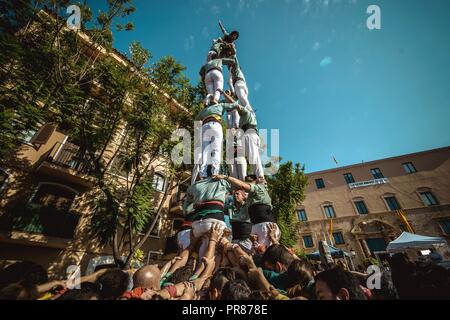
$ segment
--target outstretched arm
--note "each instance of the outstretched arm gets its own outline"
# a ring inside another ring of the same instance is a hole
[[[250,192],[251,188],[251,185],[247,183],[233,177],[222,175],[218,175],[213,177],[214,180],[227,180],[232,186],[236,188],[241,189],[247,192]]]
[[[219,26],[221,30],[225,37],[226,36],[228,35],[228,33],[220,20],[219,21]]]
[[[226,101],[229,103],[235,103],[235,101],[232,97],[222,90],[220,89],[218,89],[223,96],[224,96]]]
[[[63,280],[60,281],[56,280],[55,280],[50,282],[42,284],[37,286],[37,290],[39,294],[42,294],[52,290],[53,289],[60,287],[65,289],[67,286],[67,282]]]

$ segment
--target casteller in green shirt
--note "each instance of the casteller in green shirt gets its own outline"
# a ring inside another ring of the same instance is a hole
[[[240,116],[239,123],[239,127],[242,129],[247,126],[257,126],[256,114],[255,113],[251,108],[252,107],[247,106],[243,107],[241,105],[238,111],[238,112]]]
[[[239,106],[238,102],[233,102],[235,103],[219,103],[208,106],[201,110],[198,114],[195,119],[197,121],[203,121],[207,118],[212,116],[221,118],[224,113],[235,109]]]
[[[207,178],[196,182],[188,188],[185,200],[184,207],[187,208],[191,203],[195,206],[202,203],[212,201],[219,201],[225,203],[226,198],[228,194],[231,190],[231,186],[228,181],[224,180],[215,180],[211,178]]]
[[[249,191],[247,200],[246,204],[247,208],[248,208],[254,205],[267,205],[271,207],[272,208],[271,198],[270,197],[267,186],[266,184],[259,183],[257,184],[250,184],[250,191]]]

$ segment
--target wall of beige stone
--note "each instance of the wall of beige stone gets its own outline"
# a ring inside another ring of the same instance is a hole
[[[305,210],[308,217],[308,222],[299,222],[298,226],[299,236],[297,247],[311,253],[316,250],[318,241],[327,239],[330,226],[323,209],[323,205],[332,204],[337,216],[333,221],[333,232],[342,232],[346,243],[335,246],[348,251],[354,250],[357,256],[355,263],[362,264],[367,256],[367,249],[359,239],[382,237],[386,235],[378,234],[353,234],[357,225],[365,221],[378,220],[392,226],[394,236],[399,236],[402,232],[399,226],[403,224],[395,212],[390,212],[383,197],[394,194],[405,213],[407,218],[418,234],[445,237],[450,243],[450,237],[444,232],[439,224],[439,220],[450,219],[450,147],[439,149],[341,168],[332,169],[308,174],[309,181],[304,202],[297,207]],[[389,179],[389,183],[360,188],[350,189],[343,176],[346,172],[352,174],[356,182],[369,181],[374,179],[369,170],[374,168],[380,168],[384,176]],[[431,207],[425,207],[418,192],[423,190],[430,190],[439,201],[439,205]],[[363,199],[369,211],[368,215],[359,215],[354,204],[354,199]],[[315,248],[308,249],[304,247],[302,236],[311,234],[314,240]],[[413,174],[407,174],[401,164],[412,161],[418,172]],[[317,178],[322,178],[327,188],[318,190],[315,183]],[[447,249],[443,254],[450,259]],[[386,242],[393,239],[391,235],[386,238]]]

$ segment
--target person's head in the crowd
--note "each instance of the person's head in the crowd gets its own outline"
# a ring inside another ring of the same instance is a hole
[[[256,175],[247,175],[244,180],[245,180],[245,182],[252,184],[256,183],[257,178]]]
[[[432,263],[426,263],[422,265],[418,265],[413,279],[416,284],[415,290],[416,296],[411,298],[418,299],[428,299],[435,300],[450,299],[450,270],[447,269],[439,265]]]
[[[36,300],[39,296],[35,285],[31,284],[26,281],[22,281],[22,282],[10,284],[0,290],[0,300]]]
[[[284,246],[279,244],[275,244],[269,247],[268,247],[264,254],[262,258],[262,265],[264,269],[281,273],[286,272],[289,266],[295,259],[289,250]]]
[[[402,275],[404,275],[412,273],[416,269],[416,265],[406,254],[402,253],[397,253],[388,259],[390,260],[388,261],[394,276],[399,273]]]
[[[310,266],[304,261],[295,259],[290,265],[287,270],[287,283],[286,287],[291,288],[295,286],[298,286],[302,288],[308,285],[309,282],[313,280],[312,272]]]
[[[392,275],[390,271],[383,271],[381,275],[381,277],[380,288],[375,288],[371,290],[373,295],[372,294],[371,300],[397,300],[398,298],[398,294],[393,282],[392,277]]]
[[[171,283],[176,284],[183,282],[189,281],[189,280],[193,274],[194,273],[195,261],[194,257],[191,256],[185,266],[179,268],[175,271],[173,273],[167,280],[167,282]]]
[[[95,284],[99,287],[99,296],[101,300],[114,300],[120,298],[123,294],[127,290],[129,282],[129,278],[128,274],[124,272],[120,269],[116,268],[107,271],[98,278]]]
[[[48,282],[48,278],[46,270],[38,264],[28,261],[23,261],[21,262],[17,262],[0,271],[0,289],[14,283],[23,282],[29,286],[42,284]]]
[[[232,281],[228,281],[223,288],[220,300],[248,300],[251,293],[251,291],[247,283],[241,279],[237,279]]]
[[[264,177],[258,177],[255,175],[249,175],[245,177],[245,182],[252,184],[267,184],[267,182]]]
[[[234,197],[235,201],[241,205],[245,203],[247,199],[247,193],[243,190],[239,189],[234,192]]]
[[[366,300],[364,293],[357,279],[353,274],[338,267],[334,267],[316,275],[315,280],[315,292],[318,300]]]
[[[88,282],[84,282],[80,284],[80,289],[76,289],[70,290],[65,293],[56,300],[99,300],[100,298],[98,286],[93,283]]]
[[[133,284],[134,288],[143,287],[152,290],[160,290],[160,284],[161,272],[157,265],[147,265],[137,270],[133,275]]]
[[[404,254],[395,254],[389,261],[391,267],[392,279],[398,293],[399,299],[442,299],[450,297],[450,271],[438,265],[430,263],[414,263]]]
[[[229,281],[233,281],[236,279],[236,275],[235,271],[231,268],[225,267],[227,268],[222,268],[218,269],[211,279],[210,285],[209,288],[209,296],[210,300],[217,300],[221,299],[222,291],[225,286]]]

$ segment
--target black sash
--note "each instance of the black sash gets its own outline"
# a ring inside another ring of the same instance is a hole
[[[232,221],[231,224],[232,228],[233,240],[244,240],[249,239],[250,235],[251,235],[252,225],[251,223],[236,221]]]
[[[258,133],[257,127],[255,125],[251,125],[247,124],[246,126],[245,124],[242,128],[243,131],[245,132],[251,129],[253,129],[257,132],[255,133]]]
[[[248,211],[250,218],[252,224],[256,224],[266,222],[275,222],[271,207],[269,205],[259,204],[255,204],[248,208]]]

